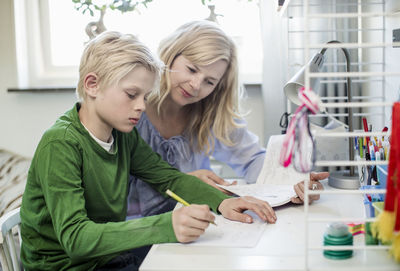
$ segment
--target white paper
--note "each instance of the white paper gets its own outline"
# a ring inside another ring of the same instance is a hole
[[[284,138],[285,135],[274,135],[270,137],[268,142],[264,164],[256,183],[257,184],[276,184],[293,185],[308,178],[310,174],[297,172],[291,164],[285,168],[279,163],[279,159]]]
[[[279,157],[284,135],[271,136],[267,148],[266,157],[263,167],[256,184],[246,185],[235,185],[225,187],[237,195],[250,195],[268,201],[271,206],[281,205],[290,201],[292,197],[296,196],[293,185],[309,177],[308,174],[299,173],[291,166],[285,168],[279,164]],[[205,233],[192,243],[182,244],[184,246],[205,246],[228,247],[252,247],[256,246],[266,227],[267,223],[261,220],[257,215],[250,211],[245,212],[251,214],[254,222],[250,224],[229,220],[220,215],[216,216],[216,222],[218,226],[210,224]]]
[[[189,243],[183,245],[188,246],[207,246],[230,247],[252,247],[256,246],[258,242],[262,235],[267,223],[262,221],[255,213],[248,211],[245,212],[253,217],[253,223],[249,224],[235,221],[228,220],[221,215],[217,215],[215,221],[217,226],[210,224],[203,235],[201,235],[196,241]]]
[[[271,207],[279,206],[287,203],[291,201],[291,198],[296,196],[296,192],[294,190],[293,185],[286,185],[264,184],[251,184],[247,185],[233,185],[229,186],[217,185],[239,196],[252,196],[261,200],[267,201]]]

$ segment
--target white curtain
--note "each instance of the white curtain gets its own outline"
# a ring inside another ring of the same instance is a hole
[[[287,79],[287,45],[286,41],[287,29],[284,21],[279,15],[277,11],[278,1],[264,0],[260,0],[260,7],[261,30],[263,46],[263,62],[262,85],[262,92],[264,104],[264,118],[265,122],[264,126],[265,146],[271,135],[280,134],[282,129],[279,125],[280,116],[286,111],[286,98],[283,92],[283,87]]]

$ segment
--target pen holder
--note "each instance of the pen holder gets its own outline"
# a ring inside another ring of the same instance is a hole
[[[366,211],[366,216],[367,218],[371,218],[375,217],[375,209],[372,204],[375,202],[383,202],[384,200],[384,194],[380,194],[373,193],[369,194],[364,194],[363,196],[365,209]],[[381,189],[380,187],[373,185],[364,185],[360,187],[360,190],[370,190]]]
[[[329,223],[327,230],[324,235],[324,245],[327,246],[347,246],[345,245],[352,246],[353,244],[353,235],[349,232],[348,227],[346,224],[339,222],[335,222],[330,224]],[[353,256],[353,250],[349,249],[350,250],[324,250],[323,255],[327,258],[336,260],[347,259]]]
[[[379,206],[383,206],[384,201],[383,203],[384,194],[364,194],[363,196],[364,200],[364,204],[367,218],[371,218],[375,217],[379,214],[379,210],[377,210],[378,205]],[[371,228],[371,222],[365,222],[365,244],[368,245],[375,245],[379,244],[379,240],[375,237],[372,235]],[[362,190],[380,189],[380,187],[379,186],[371,185],[365,185],[360,188]]]

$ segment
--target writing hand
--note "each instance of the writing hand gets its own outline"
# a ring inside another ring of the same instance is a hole
[[[182,207],[177,209],[172,212],[172,224],[174,231],[176,237],[179,242],[184,243],[190,242],[198,239],[200,235],[204,233],[206,228],[209,226],[210,222],[215,220],[215,216],[211,214],[209,207],[206,205],[202,205],[190,204],[192,205]]]

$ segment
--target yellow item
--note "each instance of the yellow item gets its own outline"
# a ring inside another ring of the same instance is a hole
[[[388,242],[392,240],[393,236],[393,231],[395,223],[395,213],[393,212],[383,211],[378,217],[376,221],[372,224],[371,231],[373,236],[378,238],[382,241],[384,242]]]
[[[392,246],[390,250],[390,252],[394,259],[398,262],[400,262],[400,233],[396,233],[395,236],[393,240]]]

